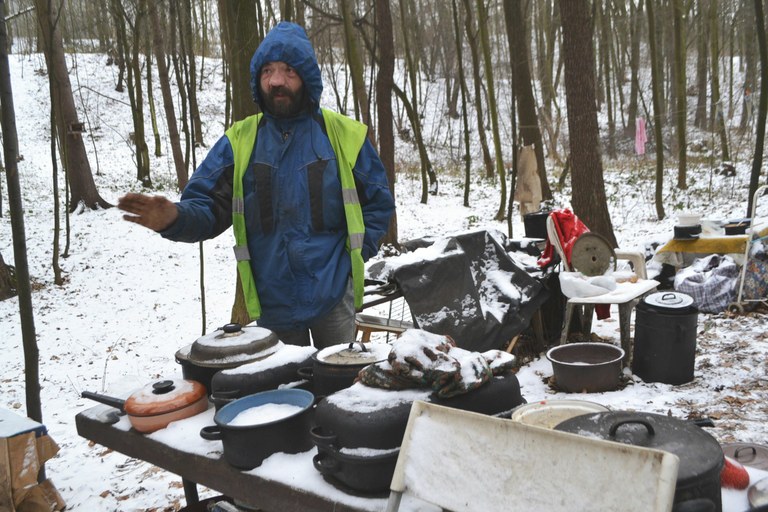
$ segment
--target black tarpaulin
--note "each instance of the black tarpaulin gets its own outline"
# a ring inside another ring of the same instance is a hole
[[[397,284],[409,306],[414,320],[418,327],[427,331],[451,336],[459,347],[475,351],[482,351],[501,348],[529,325],[532,315],[548,297],[548,292],[536,279],[517,266],[494,237],[486,231],[477,231],[438,240],[427,250],[432,251],[425,259],[394,265],[389,278]]]

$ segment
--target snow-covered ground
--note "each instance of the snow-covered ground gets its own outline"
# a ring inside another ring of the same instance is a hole
[[[41,376],[43,420],[61,450],[45,467],[72,511],[105,511],[176,510],[184,501],[179,477],[84,440],[76,434],[74,416],[95,404],[79,397],[86,390],[124,396],[154,379],[182,375],[173,355],[178,349],[228,321],[235,283],[230,231],[200,247],[169,242],[136,225],[124,222],[116,208],[72,215],[69,255],[60,261],[67,280],[63,286],[55,286],[52,273],[53,213],[46,77],[37,71],[45,67],[41,56],[10,57],[20,150],[24,157],[19,165]],[[768,443],[768,324],[765,315],[750,314],[737,317],[699,315],[695,380],[685,385],[647,384],[636,378],[620,391],[575,396],[611,407],[667,414],[679,418],[709,416],[716,426],[707,430],[721,442]],[[623,162],[608,162],[606,177],[613,223],[622,249],[638,249],[670,239],[678,210],[695,210],[712,219],[744,217],[750,161],[744,150],[733,179],[714,174],[709,163],[691,165],[691,187],[687,192],[665,190],[669,217],[662,222],[655,219],[652,160],[626,156]],[[112,204],[125,192],[138,190],[128,135],[132,130],[126,97],[113,91],[114,68],[105,66],[103,56],[79,55],[71,71],[77,102],[87,108],[87,144],[99,191]],[[506,224],[493,221],[499,200],[495,185],[479,178],[472,180],[471,207],[462,207],[461,173],[442,173],[439,194],[422,204],[419,178],[402,172],[396,184],[400,240],[480,229],[507,231]],[[24,359],[17,298],[0,302],[0,406],[25,415]],[[208,146],[222,133],[223,97],[215,61],[208,60],[207,76],[200,97]],[[550,388],[551,364],[542,356],[525,365],[518,374],[524,396],[529,402],[549,398],[575,398]],[[166,145],[162,157],[153,159],[153,179],[160,192],[174,198],[172,183],[174,174]],[[3,208],[0,223],[0,250],[7,263],[15,263],[6,190],[3,186]],[[618,341],[617,314],[610,320],[593,323],[598,335]],[[726,495],[727,510],[746,510],[746,497]],[[205,323],[201,311],[201,259],[204,263]],[[402,141],[397,149],[402,161],[416,153]],[[514,217],[514,235],[519,238],[524,230],[518,214]],[[435,154],[440,167],[449,165],[448,152]],[[567,195],[558,194],[558,206],[568,206]],[[676,169],[669,169],[667,183],[673,183]],[[202,490],[203,497],[216,493]]]

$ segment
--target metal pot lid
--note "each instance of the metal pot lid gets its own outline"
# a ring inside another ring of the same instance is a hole
[[[751,443],[732,442],[730,443],[723,443],[722,447],[724,454],[739,462],[743,465],[762,470],[768,471],[768,446]]]
[[[611,411],[577,416],[558,424],[554,429],[592,437],[596,437],[612,441],[671,452],[679,457],[678,486],[685,486],[707,477],[718,476],[724,464],[723,450],[713,436],[692,422],[685,421],[659,414],[627,411]]]
[[[651,294],[644,298],[644,302],[648,305],[664,309],[681,309],[689,307],[693,304],[694,300],[691,296],[683,293],[670,291],[664,291]]]
[[[596,276],[603,275],[610,269],[616,269],[616,257],[615,252],[609,241],[605,237],[594,232],[585,232],[577,238],[572,248],[570,262],[572,267],[586,276]]]
[[[321,350],[314,356],[318,362],[335,365],[366,365],[387,359],[391,349],[390,345],[382,343],[351,343],[330,346]]]
[[[176,355],[177,359],[187,360],[201,366],[228,368],[267,357],[277,350],[280,342],[276,334],[267,329],[251,324],[245,326],[235,323],[231,323],[199,338],[188,347],[181,348]]]
[[[151,383],[136,391],[125,401],[124,409],[126,413],[132,416],[148,417],[173,412],[189,406],[207,396],[207,391],[204,385],[196,381],[177,379],[168,379]]]

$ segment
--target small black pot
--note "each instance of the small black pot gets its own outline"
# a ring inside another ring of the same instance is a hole
[[[399,448],[387,451],[369,454],[346,453],[332,446],[318,444],[318,452],[313,458],[313,465],[323,476],[332,478],[352,490],[361,493],[377,494],[386,492],[389,488],[393,476],[399,453]]]
[[[339,349],[350,350],[354,347],[354,343],[331,346],[316,353],[311,356],[312,365],[304,367],[298,369],[297,374],[300,378],[310,381],[316,395],[321,396],[326,396],[343,389],[350,387],[354,382],[361,370],[373,362],[384,360],[389,352],[390,346],[381,344],[361,344],[360,354],[366,353],[370,354],[370,358],[360,358],[360,362],[354,362],[354,359],[344,363],[336,363],[326,360],[327,354],[332,354]]]
[[[215,426],[205,426],[199,433],[206,440],[222,440],[224,459],[234,467],[247,470],[260,466],[264,459],[276,452],[297,453],[309,450],[313,446],[309,436],[309,431],[312,425],[312,410],[315,399],[313,394],[305,390],[293,389],[284,389],[261,392],[238,399],[222,407],[214,416]],[[232,420],[243,411],[267,404],[288,404],[301,407],[301,411],[287,417],[267,423],[252,425],[231,425]]]
[[[679,504],[692,500],[711,500],[717,512],[722,511],[720,475],[724,462],[724,455],[721,446],[711,435],[692,422],[685,421],[658,414],[623,411],[613,411],[576,416],[557,425],[556,430],[591,436],[632,445],[663,450],[677,455],[680,459],[674,503]]]

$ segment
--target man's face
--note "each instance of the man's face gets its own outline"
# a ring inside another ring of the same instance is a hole
[[[303,82],[296,70],[284,62],[277,61],[264,64],[260,73],[260,84],[262,96],[267,110],[277,117],[292,117],[300,113],[303,106],[303,99],[304,93]]]

